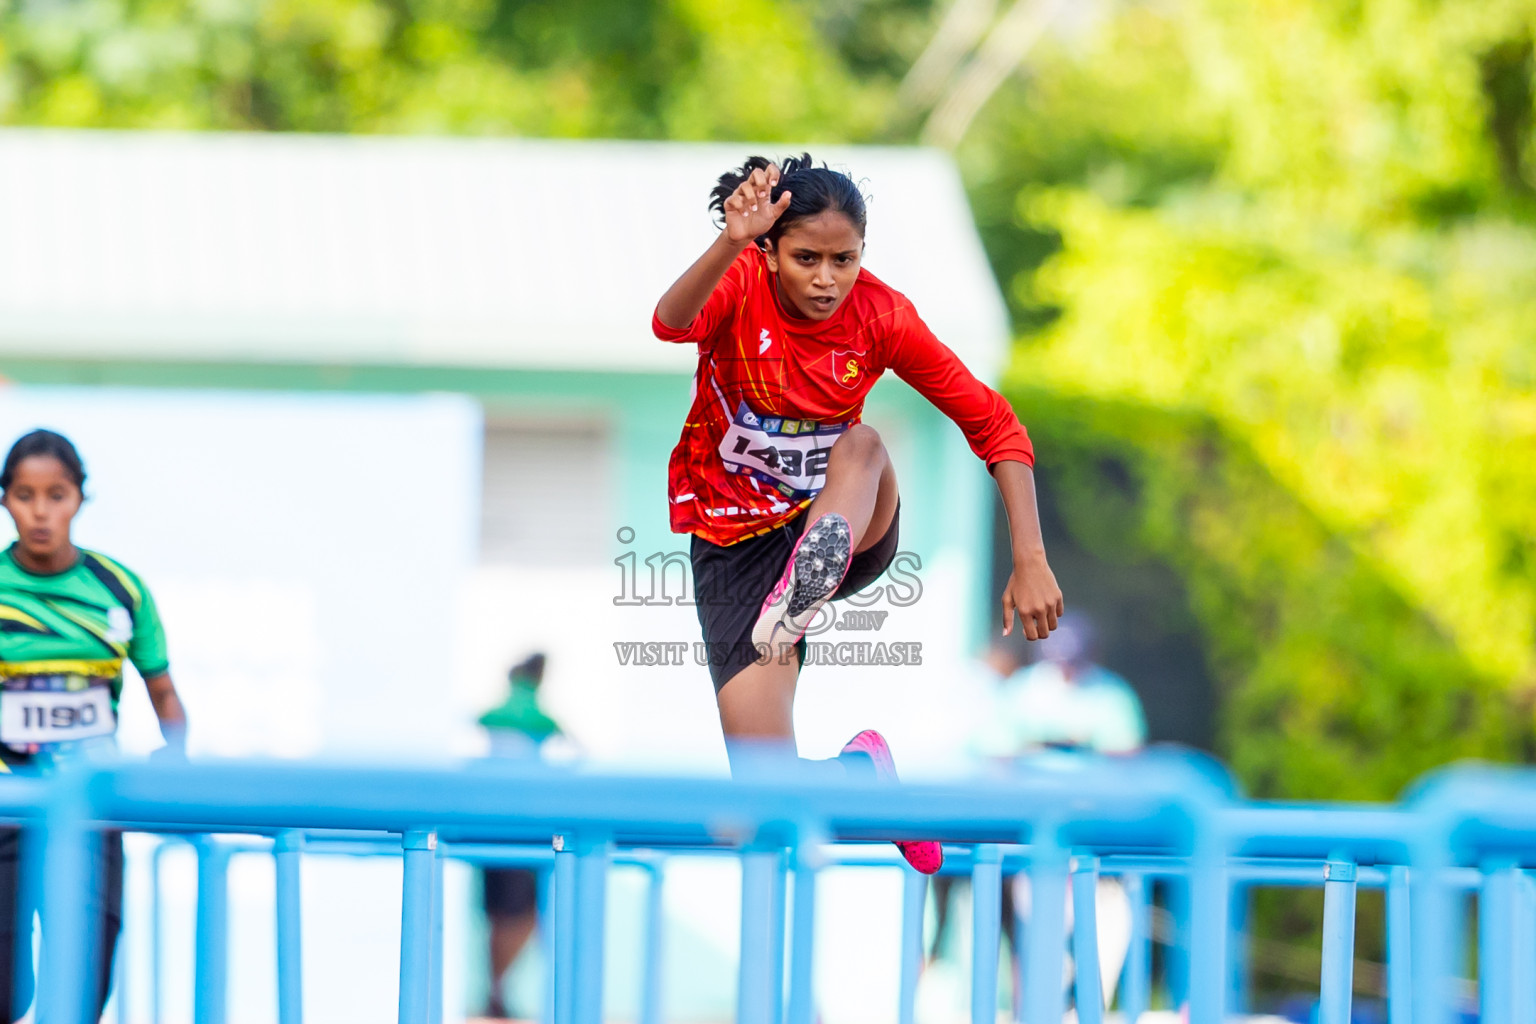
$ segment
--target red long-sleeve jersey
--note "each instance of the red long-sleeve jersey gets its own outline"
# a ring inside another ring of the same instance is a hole
[[[697,343],[699,354],[692,405],[669,466],[670,519],[673,532],[695,534],[716,544],[728,545],[782,525],[810,502],[823,485],[831,446],[848,427],[860,421],[866,394],[887,369],[918,390],[962,429],[973,451],[989,465],[1011,459],[1033,466],[1033,446],[1012,409],[998,393],[978,380],[921,320],[908,299],[863,269],[834,316],[819,322],[786,314],[776,296],[774,276],[761,252],[750,246],[731,265],[692,324],[675,330],[653,315],[653,333],[664,341]]]

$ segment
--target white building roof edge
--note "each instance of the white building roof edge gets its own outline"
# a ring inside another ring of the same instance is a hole
[[[692,350],[655,341],[648,328],[660,292],[703,250],[715,231],[705,205],[713,179],[751,153],[782,154],[797,148],[778,145],[106,132],[5,129],[0,141],[0,354],[75,358],[337,363],[690,372]],[[928,149],[810,146],[813,154],[855,174],[870,196],[867,267],[912,298],[927,322],[980,376],[994,377],[1009,341],[1005,306],[980,245],[956,170],[947,155]]]

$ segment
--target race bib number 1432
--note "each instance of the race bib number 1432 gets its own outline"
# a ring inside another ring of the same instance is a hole
[[[832,446],[849,424],[819,424],[813,421],[758,415],[742,402],[717,449],[724,464],[733,472],[751,475],[793,501],[813,497],[825,486],[826,470]]]

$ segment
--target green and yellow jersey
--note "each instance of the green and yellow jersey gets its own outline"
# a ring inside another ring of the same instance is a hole
[[[121,694],[123,661],[129,659],[146,680],[168,671],[164,631],[152,597],[140,579],[121,564],[101,554],[82,549],[75,566],[54,575],[33,574],[16,563],[13,546],[0,553],[0,760],[9,765],[29,761],[31,753],[62,753],[64,745],[110,735],[115,730],[117,705]]]

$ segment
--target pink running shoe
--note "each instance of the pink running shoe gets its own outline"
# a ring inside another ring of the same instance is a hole
[[[864,730],[845,744],[840,753],[862,753],[868,756],[874,764],[877,777],[894,782],[899,781],[889,747],[880,733],[874,730]],[[910,865],[921,874],[931,875],[937,872],[943,864],[943,855],[941,843],[934,841],[893,841]]]
[[[779,645],[797,643],[819,611],[831,598],[843,581],[852,559],[851,527],[844,517],[836,513],[826,513],[810,526],[799,539],[792,551],[783,574],[763,605],[751,636],[754,646],[774,653]]]

